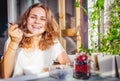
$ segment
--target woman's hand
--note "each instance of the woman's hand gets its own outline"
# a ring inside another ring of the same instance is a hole
[[[13,42],[19,44],[22,39],[23,34],[22,30],[19,29],[17,24],[11,23],[10,27],[8,31],[9,36],[10,34],[11,42]]]

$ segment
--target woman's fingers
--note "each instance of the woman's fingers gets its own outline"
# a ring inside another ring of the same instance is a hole
[[[19,43],[22,39],[23,33],[21,29],[19,29],[17,24],[12,23],[10,26],[10,27],[8,32],[12,40],[13,41],[14,41]]]
[[[19,29],[17,24],[11,23],[10,28],[9,28],[9,33],[11,35],[12,34],[20,36],[19,35],[22,35],[24,33],[21,31],[21,29]],[[18,34],[20,34],[18,35]]]
[[[23,35],[23,31],[22,30],[18,28],[18,32],[20,37],[24,36]]]
[[[9,32],[16,30],[14,29],[18,28],[18,25],[13,23],[10,25],[9,31],[11,31]]]
[[[15,28],[12,32],[13,35],[17,37],[21,37],[23,34],[23,33],[19,28]]]

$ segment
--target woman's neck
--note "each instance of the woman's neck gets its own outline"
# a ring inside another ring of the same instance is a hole
[[[32,39],[32,47],[34,48],[38,48],[39,46],[39,42],[41,38],[41,36],[34,36]]]

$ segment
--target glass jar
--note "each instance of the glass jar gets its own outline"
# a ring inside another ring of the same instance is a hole
[[[91,76],[90,69],[90,64],[87,54],[84,52],[80,53],[78,53],[74,61],[74,66],[73,73],[73,77],[77,79],[87,79]]]

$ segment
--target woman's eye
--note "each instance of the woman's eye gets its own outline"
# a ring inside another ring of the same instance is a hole
[[[36,17],[32,16],[31,17],[32,19],[36,19]]]
[[[41,20],[46,21],[46,18],[42,18]]]
[[[47,20],[43,18],[42,18],[41,20]]]

